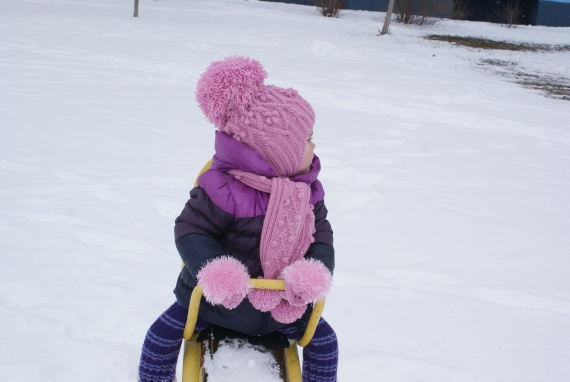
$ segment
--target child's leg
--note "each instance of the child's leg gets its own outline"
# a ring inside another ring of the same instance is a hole
[[[337,379],[338,353],[338,344],[336,334],[330,325],[322,318],[321,318],[311,341],[303,350],[303,365],[302,376],[303,382],[335,382]],[[303,334],[298,331],[294,323],[280,330],[283,334],[292,339],[299,339]]]
[[[176,366],[181,344],[182,335],[184,330],[187,314],[187,310],[182,307],[178,303],[174,303],[171,307],[164,312],[151,326],[144,341],[139,368],[139,381],[144,382],[171,382],[175,379]]]
[[[181,346],[183,333],[186,322],[188,311],[177,303],[174,303],[171,307],[164,312],[151,326],[144,341],[139,368],[139,382],[169,382],[173,381],[175,377],[177,361]],[[197,332],[206,329],[210,324],[202,320],[198,320],[195,331]]]

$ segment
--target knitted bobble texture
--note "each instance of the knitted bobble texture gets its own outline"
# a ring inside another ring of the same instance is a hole
[[[235,115],[244,113],[255,97],[261,87],[267,75],[262,66],[257,60],[238,56],[226,58],[222,61],[213,62],[202,75],[198,83],[196,93],[196,99],[206,118],[219,128],[224,127],[230,115]]]

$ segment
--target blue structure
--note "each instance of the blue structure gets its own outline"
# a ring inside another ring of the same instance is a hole
[[[570,26],[570,0],[519,0],[519,4],[523,6],[523,13],[521,23],[527,25],[532,25],[555,26],[566,27]],[[497,5],[507,0],[467,0],[468,7],[471,9],[471,14],[467,19],[473,21],[487,21],[494,22],[493,17],[496,13]]]
[[[536,25],[555,26],[570,27],[570,2],[553,0],[549,1],[540,0],[536,20]]]
[[[536,25],[570,27],[570,0],[518,0],[524,9],[522,19],[522,24],[529,25]],[[463,0],[472,12],[467,18],[467,20],[493,22],[495,17],[498,4],[505,0]],[[379,11],[385,12],[387,8],[389,0],[345,0],[345,8],[355,10]],[[430,15],[436,17],[451,17],[454,4],[459,0],[434,0],[443,5],[442,9],[442,13]],[[303,5],[315,5],[315,0],[263,0],[267,1],[300,4]]]
[[[501,3],[505,3],[509,0],[463,0],[470,10],[470,13],[466,20],[474,21],[499,22],[497,13],[501,6]],[[523,9],[523,13],[521,19],[521,23],[527,25],[536,25],[536,18],[539,5],[539,0],[518,0]]]

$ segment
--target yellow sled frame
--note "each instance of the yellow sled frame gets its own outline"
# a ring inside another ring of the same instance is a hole
[[[184,349],[182,382],[202,382],[204,377],[202,368],[203,362],[202,343],[197,341],[198,334],[194,333],[198,312],[203,291],[199,286],[195,286],[191,298],[186,325],[183,336],[184,338]],[[301,369],[299,358],[297,350],[297,345],[303,347],[310,343],[320,319],[325,303],[324,299],[317,302],[314,306],[305,332],[302,338],[297,341],[292,343],[284,352],[285,356],[286,382],[302,382]],[[285,290],[285,285],[283,280],[258,279],[249,279],[254,288],[258,289]]]

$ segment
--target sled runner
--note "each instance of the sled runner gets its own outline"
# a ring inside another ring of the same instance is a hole
[[[203,290],[197,285],[192,293],[184,335],[184,349],[182,382],[207,382],[207,376],[204,366],[204,357],[211,357],[215,363],[215,352],[220,345],[219,340],[210,336],[200,336],[194,331]],[[276,364],[279,365],[281,379],[285,382],[301,382],[302,378],[297,346],[305,347],[311,341],[324,308],[325,300],[323,299],[314,305],[306,330],[302,338],[289,344],[286,348],[277,346],[271,351],[265,354],[270,357],[274,357]],[[249,279],[254,288],[259,289],[284,290],[285,286],[284,280]],[[230,339],[223,342],[240,341],[239,339]],[[239,353],[239,347],[234,350]]]

